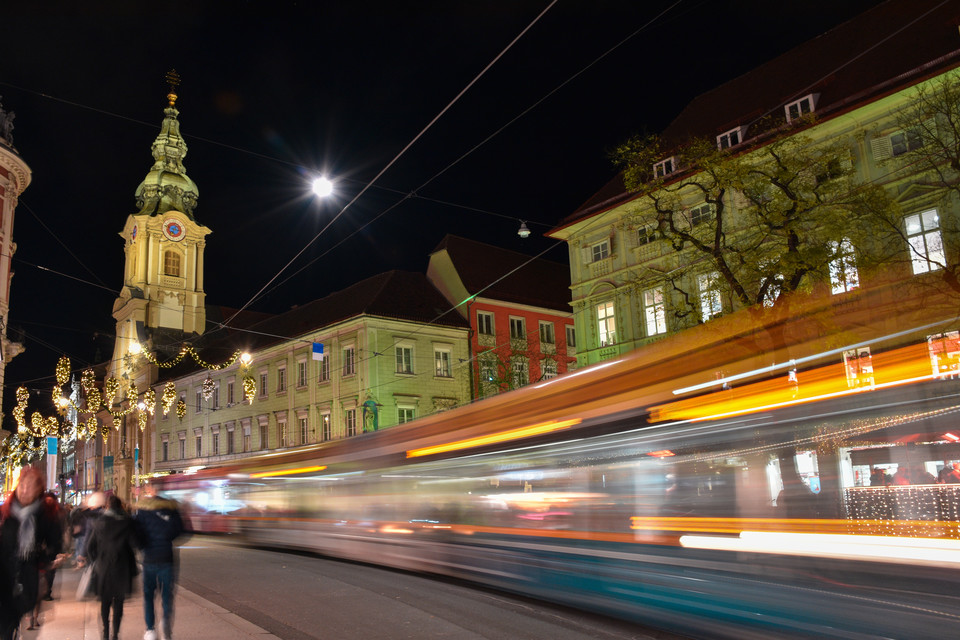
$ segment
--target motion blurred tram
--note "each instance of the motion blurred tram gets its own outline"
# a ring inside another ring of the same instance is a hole
[[[388,430],[244,459],[235,464],[156,479],[157,489],[184,502],[185,510],[216,514],[214,528],[241,536],[250,544],[312,551],[336,557],[447,576],[639,622],[698,638],[945,638],[960,624],[960,485],[943,481],[960,455],[960,340],[956,331],[940,331],[912,344],[877,338],[779,365],[731,358],[729,349],[713,348],[680,355],[650,349]]]

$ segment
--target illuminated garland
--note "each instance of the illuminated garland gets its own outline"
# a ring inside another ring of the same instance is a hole
[[[176,413],[179,420],[182,421],[186,413],[186,406],[185,401],[181,399],[177,402],[176,409]]]
[[[208,376],[202,384],[202,395],[205,400],[209,401],[213,397],[216,387],[214,381]]]
[[[164,363],[159,362],[152,354],[145,350],[141,352],[151,363],[161,368],[172,368],[178,364],[188,355],[200,366],[207,369],[216,371],[224,369],[234,364],[241,357],[241,351],[237,350],[228,360],[220,364],[212,364],[203,360],[191,346],[183,346],[179,354],[171,360]]]
[[[247,375],[243,377],[242,382],[244,397],[248,404],[251,404],[255,398],[256,394],[256,382],[252,376]]]
[[[176,383],[170,381],[165,384],[163,393],[161,399],[162,412],[164,416],[168,415],[170,410],[173,406],[177,398],[176,391]]]

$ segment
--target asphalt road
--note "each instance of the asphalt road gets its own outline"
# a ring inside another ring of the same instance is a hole
[[[590,639],[683,640],[674,635],[607,618],[471,586],[470,584],[315,556],[241,546],[229,538],[195,536],[182,544],[180,554],[182,586],[246,619],[285,640],[327,639],[332,640],[389,640],[411,638],[471,640],[583,640]]]

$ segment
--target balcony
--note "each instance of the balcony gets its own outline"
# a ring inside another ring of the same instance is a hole
[[[598,278],[612,273],[613,269],[613,257],[608,257],[606,258],[589,263],[590,274],[591,278]]]

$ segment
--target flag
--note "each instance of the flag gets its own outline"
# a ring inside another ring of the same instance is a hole
[[[315,342],[312,345],[312,359],[317,360],[323,360],[324,356],[323,344]]]
[[[47,455],[57,455],[58,451],[58,437],[48,436],[47,439]]]

